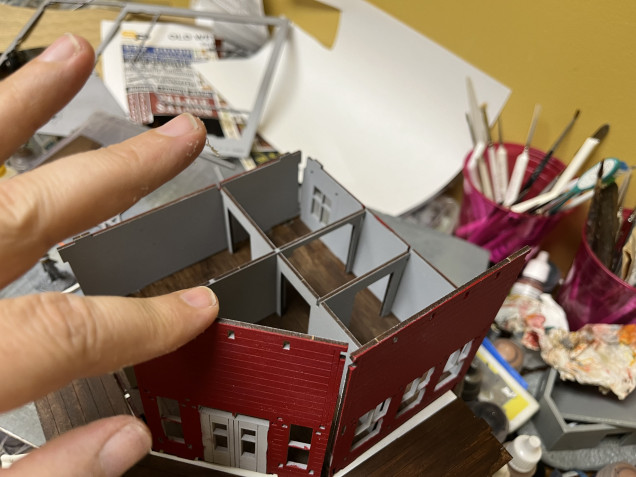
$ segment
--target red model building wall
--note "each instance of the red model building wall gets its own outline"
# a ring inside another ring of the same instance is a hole
[[[523,267],[525,254],[519,256],[507,267],[502,267],[503,262],[469,284],[457,290],[451,298],[434,305],[418,318],[405,324],[393,333],[388,333],[380,342],[368,344],[352,354],[352,364],[349,368],[347,381],[333,449],[332,472],[343,468],[374,444],[401,425],[435,399],[453,387],[464,375],[507,293]],[[424,376],[432,368],[421,402],[397,416],[400,405],[410,383],[417,378]],[[450,355],[461,349],[472,340],[472,344],[465,355],[456,377],[437,389],[436,385],[445,377],[444,368]],[[386,406],[375,413],[379,425],[367,429],[368,440],[359,439],[364,434],[359,432],[356,446],[352,449],[356,429],[361,430],[359,419],[369,411],[377,409],[390,398]]]
[[[310,470],[319,476],[324,460],[344,364],[345,346],[301,336],[266,331],[234,322],[217,322],[196,339],[175,352],[134,367],[148,425],[152,433],[155,449],[186,458],[203,458],[203,450],[199,406],[207,407],[268,420],[270,424],[267,439],[267,471],[281,475],[307,475]],[[311,448],[307,468],[302,470],[286,466],[291,424],[312,428]],[[157,396],[179,401],[184,443],[168,440],[163,430],[156,400]]]

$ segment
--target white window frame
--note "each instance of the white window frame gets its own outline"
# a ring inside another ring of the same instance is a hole
[[[420,404],[424,396],[432,375],[436,367],[432,367],[422,375],[409,383],[406,388],[402,397],[399,410],[397,414],[398,417],[411,410],[415,407]]]
[[[322,225],[328,225],[331,214],[331,209],[332,203],[330,198],[324,193],[315,186],[312,195],[311,211],[311,215]]]
[[[391,396],[385,400],[359,418],[358,423],[354,432],[354,437],[351,448],[353,450],[368,442],[379,434],[383,422],[383,418],[386,414],[390,406]]]
[[[443,387],[458,376],[463,366],[466,359],[470,353],[472,346],[474,340],[471,340],[461,348],[453,352],[448,358],[439,381],[435,387],[436,391]]]

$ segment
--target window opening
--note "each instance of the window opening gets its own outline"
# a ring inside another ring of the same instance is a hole
[[[228,451],[228,434],[227,425],[219,423],[213,422],[212,423],[213,446],[214,450],[226,452]]]
[[[391,399],[390,397],[379,404],[373,409],[369,411],[359,418],[354,434],[351,448],[352,450],[358,447],[372,439],[379,434],[382,424],[383,418],[386,414],[390,404]]]
[[[434,371],[435,367],[431,367],[426,373],[410,382],[407,386],[402,397],[398,410],[398,416],[399,416],[411,410],[420,404],[425,394],[426,388]]]
[[[157,402],[162,426],[165,436],[172,441],[181,443],[185,443],[182,426],[179,404],[177,400],[163,397],[157,397]]]
[[[441,388],[457,377],[461,370],[466,359],[470,353],[473,340],[471,340],[462,347],[454,352],[449,356],[439,380],[434,390],[437,390]]]
[[[242,428],[241,431],[241,456],[255,456],[256,452],[256,431],[254,430]]]
[[[313,432],[311,428],[292,424],[290,427],[290,434],[288,448],[287,465],[303,469],[307,469],[312,437]]]
[[[321,191],[318,188],[314,187],[312,198],[311,214],[323,225],[328,225],[331,213],[331,209],[332,203],[330,199]]]

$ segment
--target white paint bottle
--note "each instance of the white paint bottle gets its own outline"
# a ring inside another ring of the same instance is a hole
[[[521,435],[503,445],[512,457],[512,460],[507,464],[510,477],[531,477],[536,471],[537,465],[541,458],[542,453],[541,448],[541,441],[537,436],[525,435]]]

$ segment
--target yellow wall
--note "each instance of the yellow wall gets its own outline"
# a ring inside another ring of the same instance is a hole
[[[610,133],[588,160],[586,168],[605,157],[617,157],[631,165],[636,164],[636,8],[636,2],[612,0],[601,1],[581,0],[535,0],[531,2],[496,0],[485,2],[441,0],[414,1],[368,0],[373,4],[447,48],[511,88],[512,94],[502,114],[504,140],[524,143],[535,102],[543,105],[532,146],[547,151],[578,108],[582,111],[574,128],[554,155],[568,163],[585,139],[604,123],[610,123]],[[564,220],[550,239],[547,247],[562,268],[567,268],[578,245],[585,209]],[[309,8],[311,0],[265,0],[267,10]],[[626,207],[636,206],[636,185],[632,185],[626,200]],[[320,22],[315,22],[312,27],[321,30]]]

